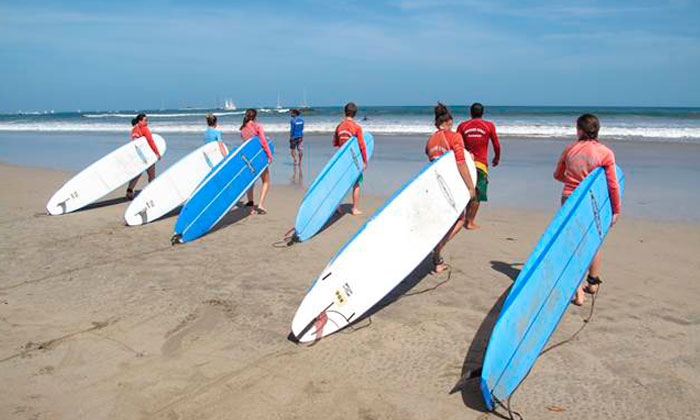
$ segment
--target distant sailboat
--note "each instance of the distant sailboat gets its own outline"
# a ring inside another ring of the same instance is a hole
[[[279,113],[285,113],[289,111],[289,109],[288,108],[284,108],[281,106],[280,97],[279,93],[278,92],[277,99],[277,104],[275,110]]]
[[[233,111],[237,110],[237,108],[233,100],[229,99],[226,99],[224,104],[223,109],[229,111]]]

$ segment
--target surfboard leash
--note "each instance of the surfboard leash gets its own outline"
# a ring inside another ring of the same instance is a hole
[[[295,228],[293,227],[288,231],[286,232],[282,239],[279,240],[272,243],[271,245],[276,248],[286,248],[290,247],[296,243],[301,242],[295,232]]]

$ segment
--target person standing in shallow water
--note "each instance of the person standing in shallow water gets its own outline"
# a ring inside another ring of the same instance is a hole
[[[208,126],[204,134],[204,143],[214,142],[218,142],[220,152],[224,157],[227,155],[228,151],[223,141],[223,135],[222,130],[218,128],[218,119],[216,115],[210,113],[205,116]]]
[[[269,190],[270,180],[269,166],[272,162],[273,156],[268,144],[262,125],[256,122],[257,110],[248,108],[245,112],[243,121],[240,128],[241,132],[241,137],[244,142],[252,138],[257,136],[268,158],[269,162],[268,167],[262,172],[261,177],[263,185],[262,186],[259,204],[256,209],[254,202],[254,185],[247,192],[248,201],[245,206],[251,208],[250,214],[266,214],[267,210],[264,206],[264,202]]]
[[[290,125],[290,153],[295,166],[297,165],[301,166],[303,151],[303,139],[304,121],[300,116],[300,112],[296,109],[292,109],[290,112],[291,116]],[[298,153],[298,159],[296,158]]]
[[[579,184],[595,169],[599,167],[604,167],[607,182],[612,210],[612,224],[614,225],[618,220],[621,208],[620,190],[616,172],[615,156],[612,150],[598,141],[598,136],[600,124],[598,118],[591,114],[584,114],[577,119],[577,140],[566,147],[560,158],[554,173],[554,178],[564,183],[561,201],[563,205]],[[585,298],[585,293],[593,294],[597,292],[600,283],[599,272],[601,264],[601,251],[599,250],[596,254],[589,268],[585,286],[579,286],[572,303],[578,306],[583,305]]]
[[[143,113],[139,113],[132,121],[131,141],[132,141],[142,137],[146,138],[149,145],[156,155],[158,160],[162,159],[160,153],[153,139],[152,134],[148,126],[148,117]],[[140,178],[141,173],[129,182],[126,193],[126,198],[129,200],[133,200],[134,196],[134,189]],[[146,170],[149,183],[153,181],[156,178],[155,163]]]
[[[495,126],[492,122],[482,119],[484,112],[483,104],[475,103],[470,108],[471,119],[459,124],[457,131],[463,138],[465,149],[473,155],[477,170],[477,182],[476,186],[477,196],[470,201],[467,210],[467,218],[466,229],[478,229],[479,227],[474,221],[481,202],[487,202],[488,176],[488,159],[489,139],[493,143],[494,157],[492,163],[494,167],[498,166],[500,159],[500,154],[501,150]]]
[[[468,189],[471,199],[475,198],[476,193],[474,182],[467,167],[464,147],[462,139],[460,135],[452,131],[452,128],[454,120],[448,108],[443,104],[438,102],[437,106],[434,108],[435,118],[434,125],[438,129],[428,140],[425,147],[425,152],[430,162],[433,162],[441,156],[450,151],[454,152],[458,170]],[[456,234],[464,225],[466,220],[466,208],[460,215],[458,219],[450,230],[440,242],[433,251],[433,258],[434,272],[439,273],[449,268],[444,262],[441,256],[441,251],[444,247]]]
[[[363,161],[363,168],[362,172],[366,171],[367,163],[367,158],[366,145],[364,140],[362,127],[354,120],[357,113],[358,108],[352,101],[345,105],[344,110],[345,118],[336,128],[333,139],[333,146],[339,148],[353,137],[357,138]],[[360,174],[359,178],[353,187],[352,194],[352,204],[351,215],[357,215],[363,214],[358,207],[360,192],[360,185],[363,181],[363,174]]]

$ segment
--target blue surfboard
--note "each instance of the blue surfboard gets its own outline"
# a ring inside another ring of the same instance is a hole
[[[315,179],[302,199],[295,222],[295,238],[299,241],[305,241],[317,233],[331,217],[338,206],[353,186],[363,171],[363,161],[357,138],[353,137],[337,150]],[[368,163],[372,155],[374,147],[373,136],[365,131],[364,136]]]
[[[257,136],[245,142],[214,167],[194,191],[182,209],[176,222],[172,242],[188,242],[200,237],[210,230],[239,200],[255,182],[269,165],[269,160]],[[273,141],[268,141],[270,149],[274,153]]]
[[[516,279],[505,301],[488,343],[482,370],[480,386],[487,409],[493,410],[496,404],[505,401],[515,390],[530,371],[547,342],[559,323],[587,270],[610,228],[612,219],[612,210],[604,168],[597,168],[584,179],[561,208],[544,233]],[[617,173],[621,197],[624,190],[624,174],[618,166]]]

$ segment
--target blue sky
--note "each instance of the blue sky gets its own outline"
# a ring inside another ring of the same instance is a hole
[[[433,104],[438,99],[453,105],[478,101],[495,105],[565,105],[700,106],[700,1],[503,1],[499,0],[385,1],[318,0],[237,2],[210,0],[201,3],[169,0],[102,2],[97,1],[15,2],[0,0],[0,111],[35,110],[153,109],[162,107],[211,106],[229,96],[242,106],[274,105],[279,91],[283,105],[299,105],[304,87],[311,105],[337,105],[351,99],[365,105]]]

